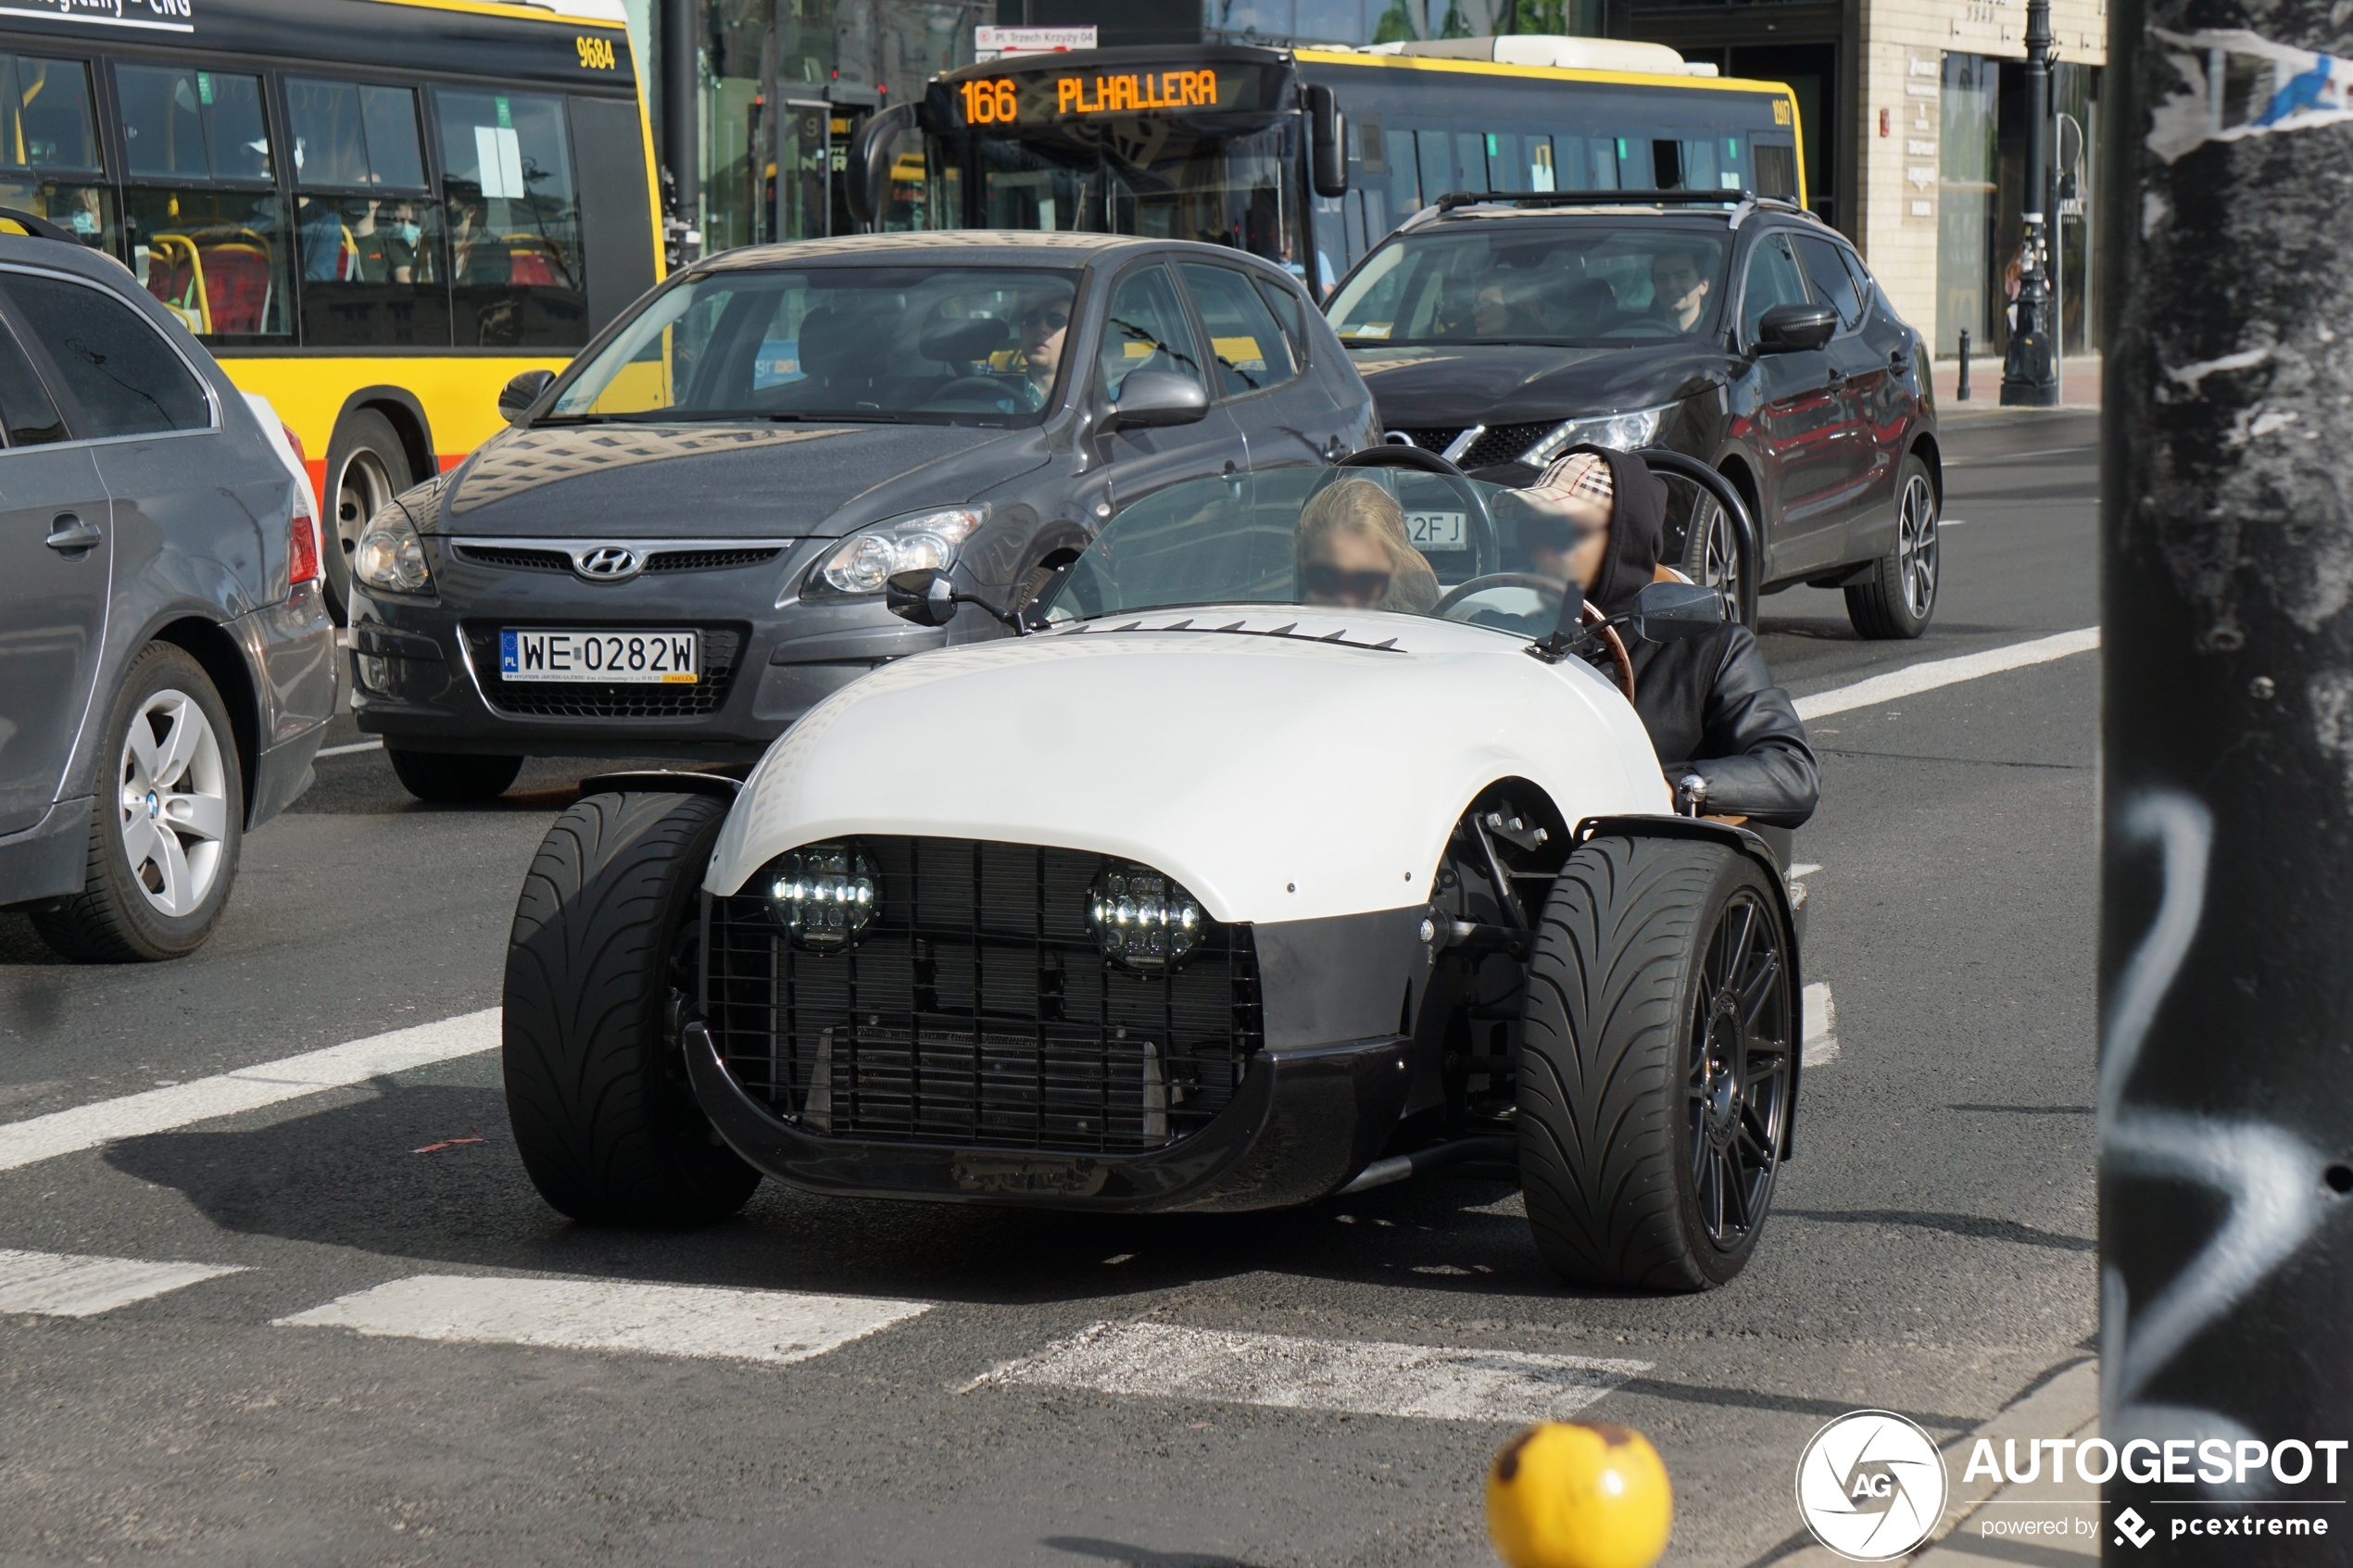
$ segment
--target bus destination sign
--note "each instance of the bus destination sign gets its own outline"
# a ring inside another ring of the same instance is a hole
[[[0,0],[0,18],[16,16],[113,26],[185,32],[194,31],[194,0]]]
[[[1246,69],[1199,69],[1150,71],[1049,71],[970,79],[955,85],[965,123],[972,126],[1025,124],[1112,116],[1128,117],[1237,107],[1237,101],[1251,96]]]

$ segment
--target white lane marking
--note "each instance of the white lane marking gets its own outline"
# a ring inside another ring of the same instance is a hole
[[[1787,874],[1789,878],[1793,880],[1806,876],[1822,870],[1821,864],[1809,862],[1798,862],[1792,865],[1789,869]]]
[[[151,1135],[466,1055],[496,1048],[499,1043],[499,1010],[494,1008],[251,1066],[171,1086],[105,1100],[0,1125],[0,1170],[13,1169],[123,1138]]]
[[[804,1361],[926,1311],[929,1302],[593,1280],[423,1275],[402,1278],[275,1322],[276,1326],[342,1327],[366,1336],[637,1352],[775,1362]]]
[[[1798,717],[1806,721],[1857,708],[1887,702],[1933,689],[2097,649],[2100,645],[2100,629],[2094,626],[1959,657],[1925,661],[1847,685],[1796,699]]]
[[[1939,518],[1936,522],[1936,526],[1941,530],[1946,528],[1969,525],[1969,520],[1954,518]]]
[[[1947,459],[1943,466],[1946,468],[1957,467],[1997,466],[2031,458],[2095,450],[2095,445],[2086,444],[2019,452],[1991,454],[1973,458]]]
[[[1652,1366],[1642,1361],[1203,1330],[1159,1323],[1122,1324],[1098,1323],[1037,1355],[993,1370],[966,1387],[1005,1384],[1081,1388],[1119,1395],[1159,1397],[1390,1416],[1520,1424],[1568,1416]]]
[[[1805,1026],[1801,1058],[1802,1069],[1826,1065],[1837,1060],[1840,1050],[1836,1030],[1834,1000],[1828,984],[1817,982],[1805,986],[1802,1000]]]
[[[323,759],[379,750],[383,749],[384,744],[382,738],[373,738],[366,741],[322,748],[314,755],[315,759]],[[1945,527],[1951,524],[1939,524]]]
[[[79,1317],[92,1316],[218,1276],[245,1271],[240,1267],[182,1262],[155,1262],[125,1259],[0,1249],[0,1312]]]

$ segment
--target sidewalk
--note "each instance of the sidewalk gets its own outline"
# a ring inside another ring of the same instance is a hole
[[[1967,403],[1957,399],[1958,359],[1950,358],[1933,362],[1933,385],[1940,416],[1945,419],[1999,408],[2003,364],[2000,358],[1973,350],[1970,361],[1972,396]],[[2095,354],[2068,357],[2062,363],[2060,409],[2097,409],[2101,405],[2101,356]]]
[[[1943,1523],[1930,1543],[1902,1561],[1907,1568],[1983,1568],[1987,1562],[2015,1564],[2024,1568],[2097,1568],[2105,1517],[2095,1503],[2098,1490],[2071,1477],[2055,1484],[2044,1465],[2039,1480],[2021,1485],[1962,1479],[1978,1438],[1989,1438],[1999,1455],[2005,1438],[2016,1439],[2022,1451],[2032,1439],[2070,1437],[2082,1441],[2098,1436],[2098,1362],[2087,1360],[2070,1367],[1944,1449],[1951,1488]],[[1849,1562],[1812,1544],[1774,1562],[1771,1568],[1851,1568]],[[2032,1524],[2045,1520],[2065,1533],[2042,1534]],[[2072,1522],[2093,1521],[2090,1534]]]

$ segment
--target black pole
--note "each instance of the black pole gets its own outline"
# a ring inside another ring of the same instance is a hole
[[[699,31],[698,11],[702,0],[662,0],[661,21],[662,29],[662,155],[672,208],[666,221],[673,263],[695,260],[700,245],[699,132]]]
[[[1956,391],[1956,401],[1968,401],[1971,399],[1970,361],[1970,333],[1965,327],[1958,332],[1958,370]]]
[[[2134,1439],[2153,1443],[2107,1486],[2102,1552],[2108,1564],[2299,1565],[2345,1561],[2353,1518],[2318,1502],[2353,1491],[2353,1364],[2341,1337],[2353,1286],[2353,656],[2352,415],[2330,373],[2353,315],[2353,261],[2333,237],[2336,208],[2317,196],[2343,176],[2344,131],[2324,114],[2291,124],[2296,93],[2326,81],[2342,27],[2324,0],[2116,0],[2102,107],[2099,254],[2106,332],[2102,494],[2102,890],[2099,1084],[2102,1438],[2121,1453]],[[2230,1480],[2211,1485],[2194,1461],[2163,1475],[2166,1442],[2230,1449]],[[2249,56],[2249,30],[2302,58]]]
[[[2029,0],[2026,34],[2027,129],[2023,208],[2025,263],[1999,398],[2001,405],[2055,406],[2059,398],[2049,331],[2048,245],[2046,219],[2051,30],[2049,0]]]

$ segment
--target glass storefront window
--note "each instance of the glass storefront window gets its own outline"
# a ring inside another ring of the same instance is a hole
[[[562,101],[554,95],[435,91],[445,175],[454,336],[459,346],[573,347],[588,336],[577,205]]]
[[[1999,134],[1998,61],[1985,56],[1950,52],[1944,57],[1941,116],[1936,355],[1957,354],[1959,332],[1970,332],[1975,354],[1994,352],[1993,286],[2000,285],[1994,258]]]

